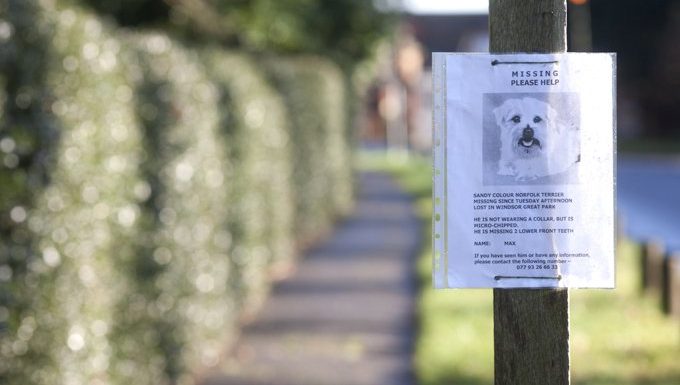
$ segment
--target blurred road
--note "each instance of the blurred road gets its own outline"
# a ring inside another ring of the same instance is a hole
[[[642,241],[654,239],[661,240],[670,251],[680,251],[680,157],[668,158],[619,157],[617,175],[617,189],[618,209],[624,232],[633,239]]]
[[[362,173],[360,177],[360,189],[355,213],[340,224],[332,237],[308,254],[292,277],[276,286],[258,319],[246,328],[231,360],[225,365],[224,372],[208,380],[206,385],[414,385],[411,357],[414,332],[414,300],[416,287],[413,269],[422,230],[408,197],[400,191],[387,175],[376,173]]]

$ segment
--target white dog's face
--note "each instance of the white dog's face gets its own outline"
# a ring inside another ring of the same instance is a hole
[[[547,103],[533,98],[525,97],[521,99],[508,99],[501,105],[493,110],[500,131],[501,151],[498,170],[498,175],[506,175],[515,176],[517,180],[525,180],[563,172],[579,160],[579,154],[578,135],[574,129],[569,129],[564,124],[557,122],[557,112]]]
[[[550,130],[556,130],[558,125],[554,124],[556,113],[552,107],[546,103],[532,98],[524,98],[522,99],[510,99],[494,110],[497,122],[501,130],[501,137],[502,145],[510,148],[515,156],[519,158],[532,158],[540,156],[552,147]]]

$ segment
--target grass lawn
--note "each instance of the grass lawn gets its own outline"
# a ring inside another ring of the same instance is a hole
[[[661,315],[657,300],[640,296],[637,246],[625,240],[620,243],[617,258],[617,290],[574,290],[570,291],[571,313],[571,377],[573,385],[680,385],[680,323]],[[493,383],[493,338],[492,293],[491,289],[477,290],[448,290],[434,291],[431,287],[431,230],[431,166],[428,159],[414,158],[406,162],[392,162],[379,155],[361,154],[360,167],[391,171],[404,187],[416,197],[416,203],[424,224],[423,236],[428,247],[423,251],[418,263],[418,273],[421,280],[421,289],[418,307],[420,328],[416,348],[415,362],[417,375],[421,385],[472,385]]]

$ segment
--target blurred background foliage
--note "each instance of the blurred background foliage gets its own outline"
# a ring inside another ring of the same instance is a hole
[[[289,270],[301,248],[322,235],[353,206],[351,111],[356,97],[351,80],[358,65],[371,57],[371,51],[391,25],[391,16],[377,11],[370,1],[179,0],[0,0],[0,384],[192,384],[205,369],[216,365],[237,334],[240,323],[254,313],[265,298],[273,277]]]
[[[299,57],[297,58],[276,59],[270,58],[266,63],[266,68],[273,83],[280,92],[288,96],[285,101],[291,116],[290,134],[293,148],[293,172],[292,177],[296,216],[295,231],[303,244],[309,244],[317,237],[329,230],[330,219],[336,213],[347,213],[351,207],[352,186],[349,182],[351,170],[344,166],[352,161],[349,156],[352,144],[342,127],[348,124],[347,112],[332,107],[342,105],[342,99],[346,97],[342,75],[339,69],[325,61],[314,57]]]
[[[359,0],[110,0],[106,1],[92,0],[82,0],[100,14],[111,16],[121,25],[132,26],[152,26],[164,28],[195,40],[209,40],[233,47],[239,47],[260,52],[299,53],[312,53],[328,56],[348,67],[370,56],[376,43],[389,31],[396,19],[388,13],[378,10],[373,1]]]

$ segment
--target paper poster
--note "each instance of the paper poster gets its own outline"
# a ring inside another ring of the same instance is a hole
[[[582,53],[548,54],[467,54],[435,53],[433,57],[434,121],[433,229],[434,257],[433,281],[436,288],[520,288],[561,287],[613,288],[615,284],[615,77],[615,55]]]

